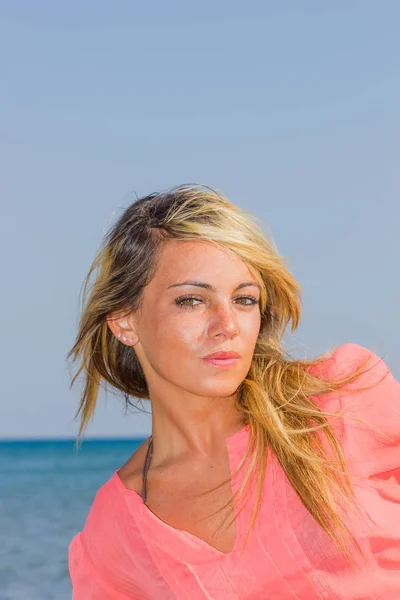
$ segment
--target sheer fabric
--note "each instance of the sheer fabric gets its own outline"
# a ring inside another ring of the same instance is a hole
[[[339,393],[331,393],[315,398],[322,408],[335,413],[346,405],[346,415],[362,418],[373,427],[341,418],[331,421],[349,464],[358,497],[374,521],[370,522],[357,514],[348,517],[348,523],[366,553],[366,560],[359,560],[354,567],[345,562],[328,537],[307,511],[290,485],[277,460],[269,454],[260,517],[243,554],[239,551],[250,520],[253,505],[250,501],[237,518],[237,532],[235,546],[229,554],[222,553],[190,533],[176,529],[163,522],[147,508],[139,494],[125,487],[116,470],[97,492],[83,529],[72,539],[69,549],[69,567],[73,588],[73,600],[278,600],[400,600],[400,386],[381,359],[369,350],[356,344],[346,344],[314,369],[325,376],[342,375],[351,371],[369,355],[372,369]],[[244,452],[249,434],[247,426],[226,440],[232,473]],[[349,394],[345,392],[380,380],[386,374],[385,378],[371,390]],[[237,476],[231,483],[234,490],[241,483]]]

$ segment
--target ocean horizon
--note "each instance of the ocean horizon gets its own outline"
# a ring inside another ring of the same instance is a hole
[[[104,438],[100,437],[84,438],[77,452],[75,445],[76,438],[20,438],[0,439],[0,530],[1,534],[0,557],[0,600],[71,600],[72,590],[68,569],[68,547],[71,540],[82,528],[96,492],[127,459],[146,438]]]

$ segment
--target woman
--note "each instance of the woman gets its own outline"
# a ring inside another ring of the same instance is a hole
[[[85,300],[77,340],[68,356],[81,362],[73,381],[82,372],[86,384],[78,412],[81,416],[79,439],[94,410],[100,383],[110,384],[129,398],[150,399],[152,411],[152,434],[98,490],[83,530],[72,539],[68,553],[74,600],[272,599],[276,600],[357,599],[382,600],[400,598],[400,386],[379,357],[364,347],[349,342],[313,361],[293,359],[282,347],[282,337],[290,321],[294,332],[300,319],[300,287],[254,218],[205,186],[181,186],[166,192],[141,198],[128,207],[108,234],[85,282]],[[96,271],[96,277],[89,291],[89,280]]]

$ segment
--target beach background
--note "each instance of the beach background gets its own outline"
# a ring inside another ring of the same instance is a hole
[[[303,313],[295,335],[285,334],[284,345],[295,356],[311,358],[348,341],[364,345],[383,357],[396,378],[400,379],[399,311],[400,205],[400,3],[393,0],[316,1],[220,0],[151,2],[92,0],[53,2],[46,0],[1,0],[0,5],[0,55],[2,86],[0,97],[0,254],[2,259],[0,306],[1,341],[0,452],[0,600],[63,600],[71,597],[66,557],[69,541],[81,529],[97,489],[151,432],[151,413],[148,404],[126,411],[122,397],[101,390],[94,418],[89,424],[79,455],[74,454],[74,441],[80,424],[73,418],[80,401],[81,383],[70,389],[70,378],[75,369],[65,361],[77,334],[82,284],[104,235],[134,198],[184,183],[203,183],[221,192],[260,220],[302,288]]]
[[[47,440],[0,442],[0,487],[1,491],[0,508],[0,600],[67,600],[71,598],[71,586],[66,558],[69,544],[73,536],[82,529],[90,506],[98,489],[127,459],[143,440],[139,439],[119,440],[86,440],[77,454],[72,440]]]

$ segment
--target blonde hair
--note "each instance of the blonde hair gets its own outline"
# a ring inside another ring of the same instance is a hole
[[[238,388],[236,407],[243,423],[249,425],[250,435],[245,454],[238,468],[249,464],[241,486],[237,491],[244,507],[245,492],[249,493],[253,476],[257,473],[256,500],[246,540],[255,524],[259,509],[269,449],[273,452],[292,486],[306,508],[346,557],[350,561],[349,540],[361,554],[360,546],[340,516],[340,509],[356,497],[342,450],[328,420],[333,414],[322,411],[312,397],[337,390],[357,377],[365,367],[366,361],[353,373],[335,381],[328,381],[311,373],[311,368],[327,357],[328,353],[312,361],[293,359],[282,346],[282,338],[290,321],[292,334],[298,326],[301,312],[300,287],[285,265],[284,261],[255,218],[212,189],[201,185],[183,185],[161,193],[155,193],[137,200],[127,208],[107,234],[84,282],[82,310],[76,342],[67,357],[81,363],[70,385],[83,371],[85,384],[76,417],[81,416],[78,441],[94,413],[100,384],[109,384],[121,392],[129,404],[131,398],[150,399],[143,371],[134,351],[118,341],[108,327],[106,316],[115,311],[136,311],[141,304],[143,288],[151,281],[157,266],[157,256],[163,244],[169,240],[205,240],[234,251],[246,264],[261,287],[260,309],[261,325],[249,373]],[[96,272],[94,283],[90,286],[91,277]]]

